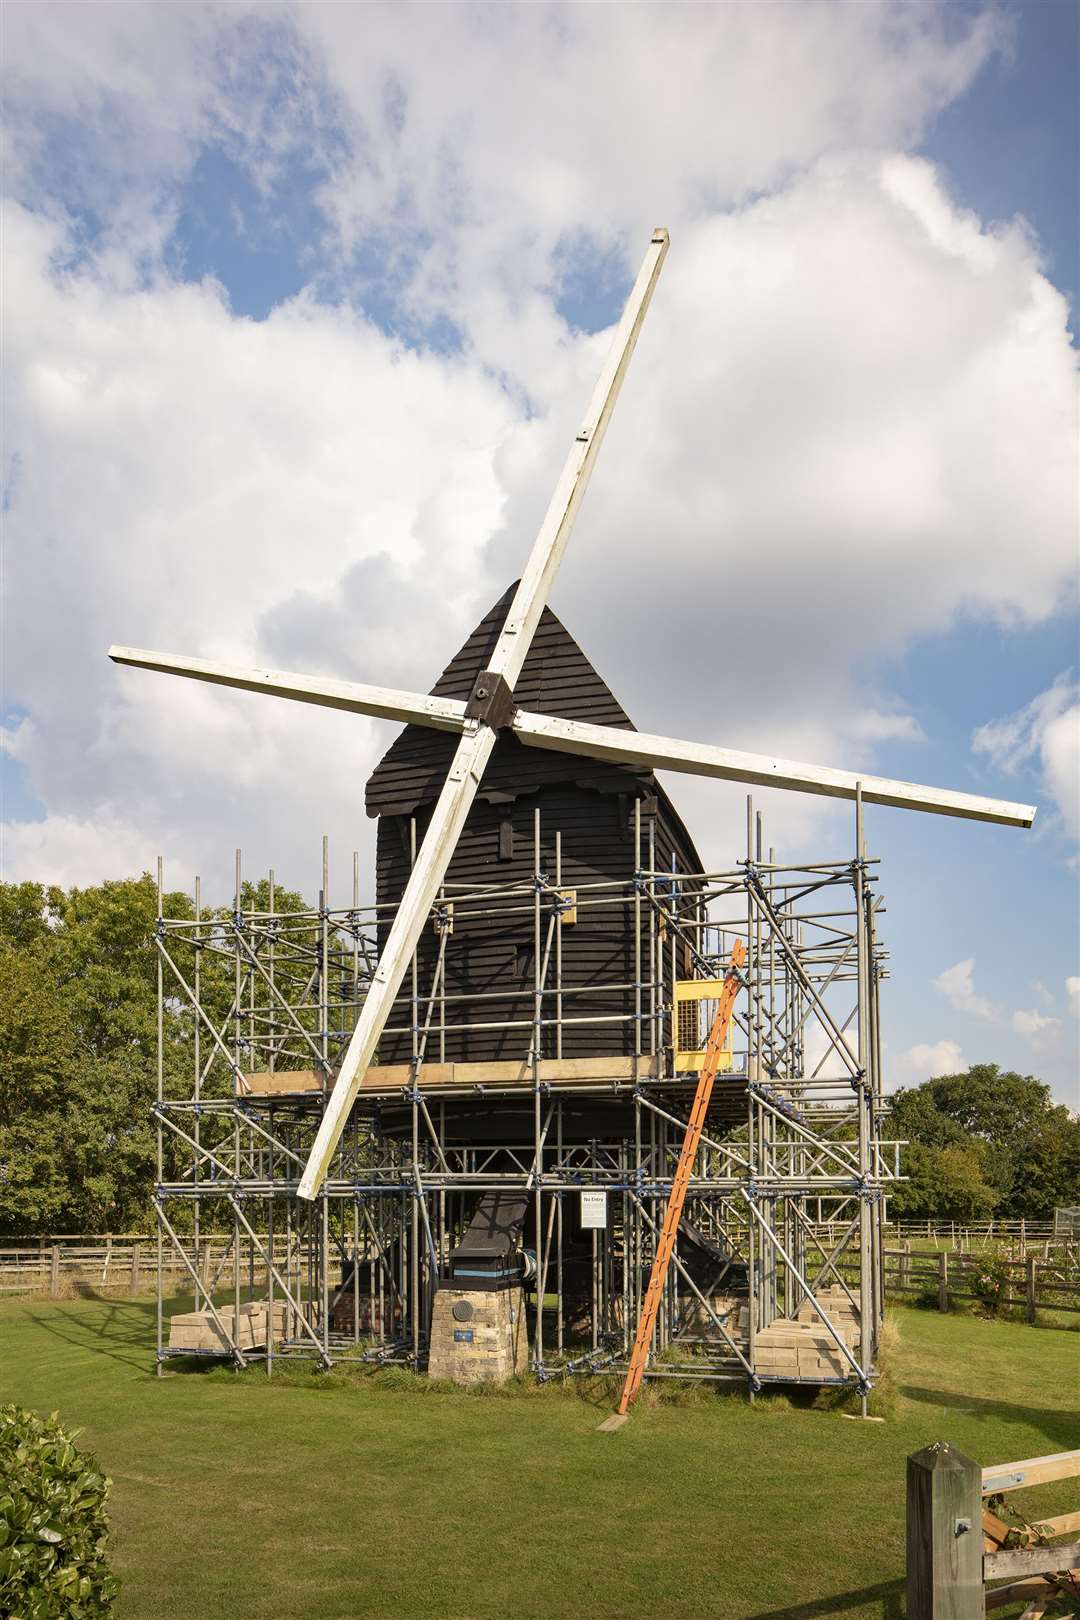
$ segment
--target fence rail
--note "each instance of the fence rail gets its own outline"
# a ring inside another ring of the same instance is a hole
[[[1023,1307],[1028,1320],[1034,1322],[1039,1309],[1061,1312],[1080,1312],[1080,1267],[1073,1258],[1042,1259],[1030,1252],[1024,1260],[1010,1260],[942,1250],[932,1255],[905,1248],[883,1250],[884,1274],[886,1298],[936,1297],[939,1310],[948,1310],[953,1300],[978,1300],[999,1307]]]
[[[157,1273],[157,1236],[146,1234],[57,1234],[0,1240],[0,1294],[45,1292],[58,1296],[76,1279],[104,1287],[128,1287],[134,1292],[151,1284]],[[977,1281],[991,1261],[966,1246],[982,1228],[956,1227],[956,1246],[947,1246],[952,1227],[939,1222],[936,1241],[945,1245],[932,1252],[918,1246],[926,1241],[927,1223],[906,1223],[886,1228],[883,1262],[886,1297],[898,1300],[934,1297],[943,1311],[953,1300],[987,1299],[987,1291]],[[1023,1308],[1030,1321],[1039,1309],[1074,1313],[1080,1311],[1080,1242],[1052,1242],[1050,1223],[993,1223],[1000,1239],[1013,1243],[1010,1251],[996,1250],[991,1264],[1005,1283],[996,1300],[999,1305]],[[223,1285],[235,1281],[231,1233],[205,1234],[200,1244],[200,1270]],[[171,1280],[188,1275],[186,1264],[167,1241],[163,1249],[163,1270]],[[816,1229],[820,1243],[831,1251],[846,1229],[839,1223],[822,1222]],[[285,1240],[275,1241],[274,1264],[285,1263]],[[266,1273],[260,1262],[252,1282],[260,1282]],[[1023,1237],[1027,1251],[1014,1247]]]
[[[1022,1217],[1000,1219],[974,1223],[953,1220],[909,1219],[888,1223],[887,1230],[902,1237],[949,1238],[955,1245],[961,1238],[972,1241],[1010,1239],[1026,1236],[1037,1242],[1062,1234],[1053,1218],[1038,1220]]]
[[[128,1287],[131,1293],[152,1285],[157,1273],[157,1237],[149,1234],[109,1235],[92,1234],[33,1237],[0,1241],[0,1294],[47,1293],[56,1298],[76,1281],[103,1287]],[[232,1234],[207,1234],[200,1242],[200,1269],[205,1281],[214,1278],[222,1285],[236,1282]],[[166,1242],[162,1252],[162,1270],[171,1280],[190,1276],[185,1260]],[[285,1259],[284,1243],[275,1243],[274,1264]],[[265,1277],[265,1268],[260,1262],[251,1281],[260,1283]],[[249,1279],[249,1265],[241,1263],[241,1283]]]
[[[1023,1259],[1033,1250],[1047,1259],[1059,1254],[1080,1258],[1080,1228],[1048,1220],[1009,1219],[975,1224],[954,1221],[910,1220],[888,1222],[882,1228],[885,1247],[898,1247],[904,1244],[932,1251],[1006,1253],[1013,1258]],[[835,1216],[823,1217],[811,1224],[822,1241],[842,1239],[850,1221]]]

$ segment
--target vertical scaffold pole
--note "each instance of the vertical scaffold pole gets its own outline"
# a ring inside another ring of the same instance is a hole
[[[233,933],[235,1014],[234,1025],[234,1060],[238,1071],[243,1049],[243,1024],[241,954],[243,920],[242,907],[241,849],[237,848],[235,854],[234,919]],[[234,1208],[233,1261],[233,1285],[234,1307],[232,1338],[237,1346],[240,1339],[241,1270],[240,1263],[241,1228],[238,1214]],[[235,1120],[233,1137],[234,1153],[234,1175],[237,1183],[241,1182],[241,1139],[238,1115]],[[252,1069],[249,1052],[248,1071]]]
[[[267,1222],[267,1251],[269,1259],[266,1269],[267,1293],[267,1320],[266,1369],[268,1378],[272,1377],[274,1346],[274,1252],[275,1234],[274,1211],[274,1180],[275,1166],[273,1141],[263,1151],[266,1157],[269,1192],[266,1200]],[[275,955],[276,913],[275,869],[270,868],[268,874],[268,928],[267,969],[269,977],[271,1017],[273,1018],[276,992]],[[273,1073],[275,1069],[277,1045],[275,1028],[271,1024],[268,1064],[269,1072]],[[273,1134],[273,1106],[271,1103],[270,1116],[271,1138]]]
[[[192,1134],[196,1145],[194,1153],[192,1178],[196,1191],[193,1214],[193,1256],[196,1272],[200,1274],[201,1256],[201,1200],[197,1192],[201,1179],[201,1166],[198,1148],[201,1141],[201,1118],[199,1106],[201,1091],[201,1019],[196,1015],[193,1025],[193,1093],[195,1105]],[[201,927],[194,930],[193,992],[196,1005],[201,1007]],[[201,879],[197,874],[194,881],[194,918],[197,925],[201,922]]]
[[[157,1260],[156,1321],[157,1348],[156,1373],[161,1377],[163,1357],[163,1242],[161,1205],[163,1174],[163,1127],[161,1118],[164,1084],[164,988],[162,955],[159,948],[157,952],[156,1071],[156,1206]],[[157,928],[160,942],[160,932],[163,926],[163,857],[158,855],[156,871],[156,894]]]
[[[854,865],[855,889],[858,1013],[857,1051],[859,1074],[857,1082],[858,1124],[860,1281],[860,1364],[866,1370],[871,1364],[874,1338],[871,1239],[871,1216],[869,1200],[869,1134],[871,1115],[870,1089],[868,1082],[868,1005],[867,982],[868,962],[865,905],[865,863],[862,782],[856,785],[855,832],[856,856]],[[866,1415],[866,1390],[862,1394],[862,1411]]]
[[[541,1261],[543,1235],[542,1220],[542,1165],[543,1143],[541,1120],[541,1093],[540,1086],[543,1027],[542,1013],[543,995],[541,881],[541,811],[536,806],[533,816],[533,861],[534,865],[533,934],[534,1000],[532,1046],[533,1066],[534,1186],[534,1214],[537,1278],[534,1347],[534,1367],[539,1374],[543,1366],[543,1290],[545,1274]]]
[[[322,867],[321,871],[319,959],[320,963],[319,1018],[319,1041],[324,1083],[329,1086],[329,1012],[330,990],[329,935],[329,869],[328,836],[324,834],[322,840]],[[329,1212],[330,1198],[329,1191],[325,1186],[322,1190],[320,1221],[320,1296],[319,1303],[323,1354],[329,1358]]]

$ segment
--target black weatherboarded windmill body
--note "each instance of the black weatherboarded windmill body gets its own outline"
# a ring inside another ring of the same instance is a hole
[[[633,882],[636,869],[635,825],[639,818],[657,868],[674,876],[701,871],[700,858],[668,796],[647,770],[528,748],[505,731],[500,737],[447,870],[444,1004],[453,1014],[440,1038],[429,1036],[426,1057],[473,1064],[528,1056],[533,1048],[533,1006],[537,964],[531,897],[536,881],[563,891],[575,924],[560,929],[563,1012],[558,1033],[551,1017],[541,1023],[539,1057],[631,1056],[637,1044],[633,931],[624,902],[585,904],[590,885]],[[408,880],[415,848],[423,837],[453,754],[453,738],[412,724],[394,741],[367,783],[367,813],[377,817],[377,896],[381,916],[392,916]],[[630,718],[552,610],[545,609],[514,692],[520,704],[555,716],[633,730]],[[473,690],[505,619],[515,587],[510,588],[475,629],[432,688],[436,696],[466,700]],[[414,1055],[409,983],[397,998],[378,1052],[381,1063],[402,1063]],[[486,887],[521,886],[521,905],[485,913],[474,898]],[[419,979],[430,984],[435,971],[441,936],[430,928],[418,947]],[[470,908],[453,906],[455,894],[473,897]],[[389,922],[380,925],[380,946],[389,932]]]
[[[624,894],[637,879],[643,846],[675,890],[702,867],[687,830],[651,771],[528,748],[505,730],[500,735],[451,859],[434,925],[423,933],[414,958],[417,985],[441,984],[438,1021],[425,1039],[417,999],[408,980],[396,998],[378,1051],[380,1065],[405,1066],[422,1078],[425,1058],[456,1065],[476,1081],[476,1091],[439,1104],[443,1147],[487,1144],[486,1170],[492,1177],[512,1174],[514,1150],[527,1153],[534,1115],[532,1098],[523,1090],[486,1093],[483,1082],[497,1066],[519,1059],[522,1080],[533,1078],[545,1060],[591,1059],[614,1079],[623,1060],[656,1044],[654,1020],[643,1040],[640,943]],[[376,886],[381,951],[452,759],[453,738],[410,724],[397,737],[367,782],[367,813],[378,818]],[[539,1243],[532,1199],[526,1192],[488,1190],[474,1199],[467,1227],[450,1252],[443,1285],[468,1294],[517,1287],[534,1272]],[[518,703],[561,718],[633,730],[632,722],[580,647],[549,607],[544,609],[515,689]],[[465,701],[478,689],[517,586],[510,587],[474,630],[431,689],[434,696]],[[567,1099],[559,1113],[564,1141],[619,1142],[633,1123],[624,1086],[607,1095]],[[571,1205],[562,1240],[562,1283],[568,1302],[580,1313],[587,1298],[589,1239]],[[689,1222],[684,1236],[695,1277],[707,1282],[726,1258]],[[536,891],[565,900],[551,930],[536,932],[533,901]],[[389,1134],[409,1131],[410,1110],[388,1102],[380,1110],[380,1127]],[[659,1019],[671,1004],[673,971],[667,952],[661,958]],[[557,927],[560,1008],[554,1009],[550,984],[553,931]]]

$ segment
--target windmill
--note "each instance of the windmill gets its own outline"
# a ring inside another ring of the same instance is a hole
[[[828,796],[1021,827],[1033,825],[1035,807],[995,799],[525,711],[515,706],[514,690],[545,607],[668,250],[668,231],[655,230],[581,425],[566,460],[490,658],[466,701],[283,672],[252,669],[121,646],[109,648],[113,661],[229,687],[447,731],[459,737],[456,750],[338,1073],[297,1191],[302,1199],[315,1200],[419,939],[428,919],[501,731],[529,746],[652,770],[666,770]]]

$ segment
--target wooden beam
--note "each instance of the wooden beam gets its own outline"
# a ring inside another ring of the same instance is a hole
[[[1080,1565],[1080,1542],[1007,1549],[984,1555],[984,1578],[988,1580],[1008,1577],[1049,1576],[1070,1571]]]
[[[237,1095],[244,1096],[284,1095],[298,1093],[322,1092],[325,1085],[324,1076],[318,1071],[308,1069],[293,1071],[286,1070],[262,1071],[237,1075]]]
[[[1008,1463],[995,1465],[983,1469],[981,1489],[983,1496],[1072,1477],[1080,1477],[1080,1449]]]
[[[375,971],[298,1188],[300,1198],[315,1199],[404,975],[444,878],[499,733],[483,720],[468,719]],[[489,662],[486,676],[512,689],[521,671],[586,488],[668,248],[667,231],[655,231],[616,332],[581,427],[574,440]]]
[[[535,1079],[533,1061],[523,1058],[519,1060],[426,1062],[421,1067],[416,1082],[418,1089],[500,1087],[510,1085],[532,1086]],[[622,1056],[564,1059],[541,1059],[539,1066],[539,1079],[546,1083],[593,1085],[606,1082],[629,1084],[636,1077],[642,1079],[655,1078],[658,1071],[658,1058],[644,1055],[639,1058]],[[389,1065],[371,1065],[364,1074],[359,1090],[364,1094],[376,1091],[394,1093],[413,1086],[412,1064],[401,1063]]]
[[[1032,1529],[1042,1536],[1049,1537],[1066,1534],[1075,1531],[1080,1531],[1080,1512],[1070,1512],[1053,1518],[1033,1520]]]
[[[655,231],[613,338],[580,429],[572,445],[488,666],[493,673],[503,676],[511,690],[516,685],[546,602],[622,385],[669,246],[668,232],[660,227]]]
[[[988,1613],[998,1608],[1005,1607],[1029,1599],[1034,1602],[1043,1597],[1053,1597],[1058,1589],[1056,1584],[1040,1577],[1013,1583],[1000,1587],[988,1589],[985,1595],[985,1608]]]
[[[135,648],[111,646],[107,655],[116,663],[176,675],[206,683],[250,691],[315,705],[461,733],[465,724],[465,704],[460,701],[363,684],[280,671],[244,667]]]
[[[514,735],[530,746],[633,765],[649,770],[660,769],[853,800],[861,784],[863,802],[1029,828],[1037,814],[1034,806],[734,750],[679,739],[575,721],[519,710],[513,720]]]

